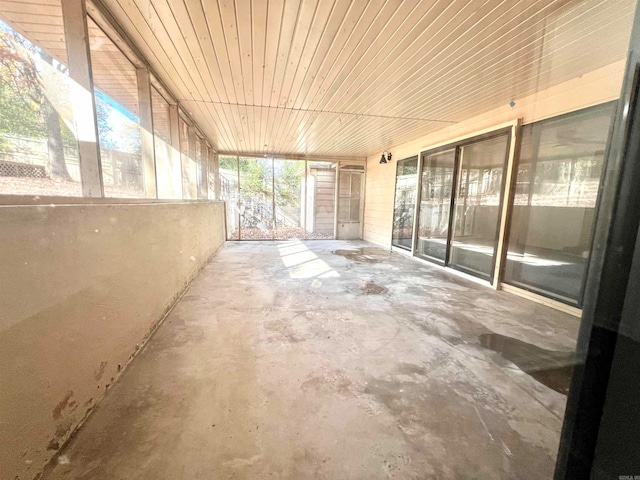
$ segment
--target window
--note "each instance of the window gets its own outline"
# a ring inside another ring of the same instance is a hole
[[[504,281],[511,284],[575,305],[581,304],[581,293],[591,244],[593,223],[609,127],[615,104],[610,103],[524,126],[521,153],[518,165],[514,203]]]
[[[226,217],[227,239],[232,240],[239,240],[239,231],[240,219],[238,205],[239,198],[238,157],[220,156],[219,161],[220,189],[220,199],[226,203]]]
[[[99,138],[105,197],[122,197],[145,198],[144,173],[139,112],[137,76],[136,68],[92,19],[88,19],[90,51],[94,79]]]
[[[412,245],[414,216],[414,212],[417,189],[417,180],[418,156],[412,158],[398,161],[396,173],[395,195],[393,223],[392,242],[393,245],[407,250],[412,250]]]
[[[53,15],[22,15],[10,12],[6,14],[29,38],[22,35],[0,19],[0,194],[74,196],[82,196],[79,159],[72,102],[74,84],[69,77],[66,62],[66,48],[63,28]],[[48,11],[58,11],[62,17],[60,2],[53,0],[47,3]],[[15,12],[21,11],[19,5]]]
[[[179,123],[180,140],[181,150],[182,171],[183,199],[198,199],[197,168],[195,158],[195,135],[192,136],[191,129],[185,121],[180,116]]]
[[[165,199],[178,199],[182,198],[181,168],[180,160],[180,154],[171,146],[171,132],[170,108],[169,104],[158,91],[156,88],[152,88],[152,107],[153,115],[156,171],[158,198]]]

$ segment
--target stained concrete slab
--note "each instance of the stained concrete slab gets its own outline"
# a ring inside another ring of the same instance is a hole
[[[574,349],[579,319],[509,294],[495,291],[446,272],[362,242],[327,241],[227,243],[197,279],[157,333],[112,389],[71,443],[58,455],[58,463],[44,475],[48,479],[200,479],[309,478],[328,479],[429,478],[538,479],[552,476],[566,396],[536,379],[536,352],[544,352],[538,361],[540,371],[567,368],[564,352]],[[519,357],[511,350],[519,344],[535,346]],[[491,333],[501,337],[489,345],[486,340]],[[510,351],[500,352],[501,345],[509,345]]]

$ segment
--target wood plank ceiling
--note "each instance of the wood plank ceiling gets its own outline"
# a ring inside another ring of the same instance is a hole
[[[101,0],[157,73],[220,152],[305,156],[366,156],[418,137],[625,58],[636,0],[217,0]],[[0,14],[6,4],[19,3],[0,0]],[[35,4],[54,0],[26,0]]]

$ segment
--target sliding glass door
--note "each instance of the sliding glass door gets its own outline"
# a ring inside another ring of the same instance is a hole
[[[417,257],[473,275],[497,285],[504,281],[505,289],[516,287],[577,307],[581,307],[595,217],[609,129],[616,102],[610,102],[523,126],[518,156],[509,169],[509,153],[515,126],[438,147],[421,153],[420,159],[414,158],[398,161],[393,217],[392,246],[411,251]]]
[[[498,239],[503,179],[503,174],[506,167],[509,136],[505,134],[496,137],[459,147],[459,161],[452,234],[451,236],[449,262],[452,267],[487,280],[491,281],[494,268]]]
[[[423,153],[422,158],[421,184],[416,247],[416,256],[444,264],[446,260],[448,238],[449,234],[450,216],[456,157],[456,149],[447,148],[441,151],[435,151]]]
[[[459,270],[492,282],[498,248],[502,203],[511,134],[510,128],[460,142],[422,153],[420,172],[417,226],[414,230],[415,240],[415,255],[424,259]],[[396,213],[405,209],[396,193]],[[398,229],[394,222],[394,242],[397,242],[395,233]]]
[[[418,156],[399,161],[397,166],[395,192],[395,201],[392,238],[392,245],[410,251],[412,247],[414,216],[414,212],[417,188],[417,180]]]
[[[609,129],[616,103],[612,102],[527,125],[522,128],[522,145],[518,165],[511,224],[504,275],[505,283],[580,307],[583,287],[592,239],[592,233]]]

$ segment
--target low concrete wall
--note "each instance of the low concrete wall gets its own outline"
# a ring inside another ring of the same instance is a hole
[[[195,275],[224,242],[224,204],[220,202],[186,202],[134,204],[114,203],[95,204],[0,206],[0,479],[31,479],[38,473],[102,396]]]

